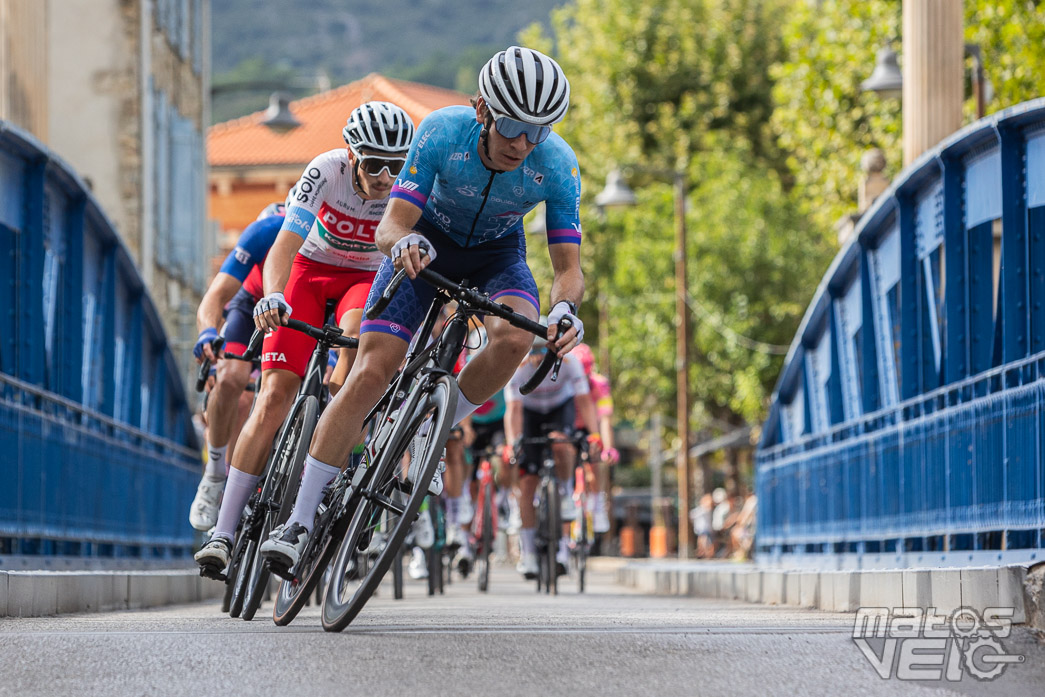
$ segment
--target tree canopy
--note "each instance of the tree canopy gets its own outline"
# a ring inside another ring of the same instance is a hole
[[[667,175],[681,170],[686,180],[690,308],[693,314],[692,428],[717,432],[742,422],[761,421],[782,363],[781,349],[791,341],[808,302],[837,248],[834,224],[855,209],[861,155],[872,146],[886,151],[889,177],[900,169],[900,105],[859,90],[883,44],[900,49],[901,4],[892,0],[840,0],[831,3],[778,0],[575,0],[553,13],[551,34],[536,25],[522,34],[520,42],[551,53],[572,79],[571,111],[558,130],[576,150],[584,178],[584,260],[589,289],[582,313],[590,342],[599,336],[597,305],[601,297],[609,310],[609,350],[616,402],[623,417],[642,423],[653,409],[674,413],[674,245],[672,192]],[[987,0],[966,0],[966,40],[980,43],[994,92],[989,111],[1039,96],[1045,87],[1045,21],[1038,3],[1023,0],[1001,7]],[[626,211],[598,211],[592,202],[613,167],[623,167],[639,203]],[[551,277],[543,245],[531,245],[531,262],[546,279]]]

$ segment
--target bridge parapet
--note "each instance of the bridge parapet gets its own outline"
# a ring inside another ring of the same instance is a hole
[[[787,356],[756,457],[756,484],[759,495],[758,547],[764,555],[885,555],[900,563],[976,563],[1040,559],[1045,550],[1045,260],[1045,99],[1029,102],[981,120],[956,133],[906,169],[858,222],[854,239],[839,252],[820,285]]]
[[[63,162],[27,133],[0,121],[0,309],[0,530],[0,554],[42,553],[158,557],[186,555],[194,539],[185,516],[198,476],[200,456],[190,411],[164,329],[133,260],[84,182]]]

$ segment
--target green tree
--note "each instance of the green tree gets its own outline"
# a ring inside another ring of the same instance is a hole
[[[785,155],[777,146],[769,121],[773,109],[771,65],[783,57],[779,31],[788,3],[762,0],[577,0],[553,14],[554,42],[535,28],[526,33],[521,42],[552,52],[572,79],[571,111],[559,131],[576,150],[584,178],[585,265],[589,288],[583,314],[590,341],[599,335],[594,299],[601,293],[608,301],[615,398],[623,417],[641,423],[654,407],[669,415],[674,411],[674,238],[672,192],[661,175],[640,174],[643,170],[682,171],[687,181],[690,273],[688,281],[694,314],[693,367],[694,428],[716,428],[761,419],[783,358],[764,349],[788,343],[834,249],[827,235],[804,219],[790,198],[791,172]],[[602,221],[591,201],[614,162],[640,165],[630,180],[639,195],[639,205],[625,212],[608,212]],[[533,251],[530,259],[541,265],[546,254]]]
[[[794,3],[782,30],[787,58],[774,69],[776,106],[772,120],[781,148],[788,152],[799,199],[820,228],[826,229],[855,208],[860,158],[869,147],[880,147],[886,152],[887,176],[895,176],[902,168],[900,103],[860,91],[860,83],[870,75],[878,48],[889,44],[901,55],[901,3],[890,0],[838,0],[834,2]],[[987,108],[988,113],[1045,94],[1045,6],[1028,0],[1000,3],[993,0],[965,0],[965,40],[981,45],[986,72],[996,91]],[[969,121],[976,115],[971,93],[964,109]]]

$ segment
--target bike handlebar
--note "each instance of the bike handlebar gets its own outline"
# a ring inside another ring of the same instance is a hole
[[[204,389],[209,376],[212,364],[210,360],[204,357],[198,369],[195,385],[195,392],[202,392]],[[212,340],[210,343],[212,350],[216,352],[220,350],[224,342],[223,337],[219,336]]]
[[[442,290],[459,303],[501,318],[513,325],[543,338],[547,336],[547,327],[514,311],[510,306],[492,301],[488,296],[454,282],[428,268],[423,268],[416,276],[438,289]],[[380,316],[389,304],[403,281],[407,277],[405,269],[401,269],[395,273],[378,300],[366,312],[367,319],[373,320]],[[549,351],[533,376],[520,390],[522,394],[529,394],[539,385],[554,367],[552,381],[556,380],[562,360],[553,352]],[[570,320],[564,318],[558,322],[558,336],[573,326]]]
[[[358,338],[340,336],[342,329],[328,325],[317,327],[303,321],[290,318],[285,326],[290,329],[301,332],[318,341],[327,341],[333,346],[352,349],[358,348]],[[246,350],[240,355],[225,353],[227,357],[248,361],[253,361],[260,352],[265,334],[262,330],[255,330]]]

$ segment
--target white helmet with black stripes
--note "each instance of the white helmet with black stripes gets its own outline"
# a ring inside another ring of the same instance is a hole
[[[352,111],[343,130],[343,137],[350,148],[357,152],[362,148],[383,152],[396,153],[407,151],[414,136],[414,125],[408,114],[400,107],[392,103],[380,101],[371,101],[363,104]]]
[[[535,50],[523,47],[513,46],[496,54],[488,61],[479,74],[479,93],[490,108],[500,114],[519,121],[540,126],[549,126],[562,120],[569,106],[570,86],[560,66],[551,58]]]

